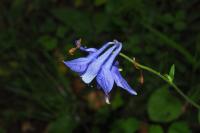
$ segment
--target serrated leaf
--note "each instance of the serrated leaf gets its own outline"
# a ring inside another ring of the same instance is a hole
[[[180,100],[172,95],[173,94],[170,94],[167,87],[163,87],[163,88],[156,90],[151,96],[148,103],[148,114],[151,120],[155,121],[156,122],[169,122],[177,118],[181,115],[181,111],[182,107]]]
[[[169,75],[171,79],[171,82],[173,82],[175,73],[175,65],[173,64],[170,69]]]
[[[151,125],[149,129],[149,132],[147,133],[164,133],[164,132],[161,126],[159,125]]]
[[[175,122],[171,124],[169,128],[168,133],[191,133],[191,132],[187,123],[185,122]]]

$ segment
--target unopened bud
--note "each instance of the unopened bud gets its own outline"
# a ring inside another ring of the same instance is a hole
[[[144,77],[141,69],[140,71],[140,75],[139,80],[140,84],[142,84],[143,86],[144,82]]]

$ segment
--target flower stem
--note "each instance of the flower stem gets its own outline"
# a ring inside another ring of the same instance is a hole
[[[171,81],[166,77],[159,72],[151,68],[144,65],[140,64],[126,55],[122,53],[119,54],[119,55],[135,65],[135,66],[139,68],[150,72],[156,75],[165,81],[177,91],[186,101],[198,109],[200,109],[200,105],[199,105],[188,97],[188,96],[183,93],[180,88],[179,88]]]

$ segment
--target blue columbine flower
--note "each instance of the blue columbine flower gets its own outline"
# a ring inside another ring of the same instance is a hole
[[[119,71],[119,62],[114,60],[122,49],[122,43],[119,42],[115,40],[116,41],[106,43],[103,47],[98,50],[95,48],[88,48],[80,46],[79,49],[83,51],[90,53],[87,57],[75,59],[75,60],[63,62],[74,71],[79,73],[80,74],[81,72],[81,77],[82,79],[85,83],[89,83],[96,77],[97,84],[102,88],[105,94],[106,98],[107,101],[108,99],[108,95],[111,90],[112,90],[114,83],[115,82],[117,86],[118,86],[124,89],[133,95],[137,95],[137,93],[131,88],[127,82],[122,76]],[[110,44],[115,44],[107,50],[103,53],[103,52]]]

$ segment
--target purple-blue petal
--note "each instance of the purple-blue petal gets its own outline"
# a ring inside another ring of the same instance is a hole
[[[118,86],[124,89],[133,95],[137,95],[137,92],[132,89],[127,82],[121,75],[119,71],[117,66],[115,64],[114,67],[113,65],[111,69],[112,75],[113,77],[115,82],[117,85]]]
[[[98,50],[95,48],[85,48],[81,46],[79,49],[83,51],[90,53],[88,54],[96,52]]]
[[[85,58],[77,58],[79,59],[75,59],[70,61],[64,61],[64,64],[69,67],[72,71],[79,73],[83,73],[87,68],[90,61],[89,59]]]
[[[69,61],[64,61],[64,64],[70,68],[71,70],[80,74],[81,74],[86,71],[87,68],[90,62],[91,62],[99,56],[99,54],[101,54],[108,46],[112,44],[111,42],[108,42],[99,49],[97,50],[94,48],[83,48],[82,46],[82,50],[89,52],[89,55],[86,57],[76,59]]]
[[[105,68],[102,68],[98,74],[96,78],[98,85],[100,85],[100,86],[104,91],[106,95],[112,90],[114,84],[114,80],[112,74],[110,70]]]
[[[83,75],[81,75],[82,80],[86,83],[90,83],[96,76],[100,70],[103,64],[112,53],[113,51],[116,47],[116,45],[115,45],[110,48],[100,56],[93,61],[88,67],[86,71]]]
[[[118,47],[110,56],[103,65],[101,69],[96,78],[97,79],[97,83],[100,85],[103,90],[104,90],[105,94],[108,94],[112,89],[114,84],[114,80],[113,76],[111,72],[111,68],[113,64],[113,62],[114,60],[121,50],[122,46],[123,45],[118,42],[116,42],[116,43]]]
[[[101,48],[96,51],[96,52],[89,54],[88,58],[90,58],[94,59],[98,57],[102,52],[105,52],[103,51],[111,45],[115,43],[113,42],[109,42],[105,44],[104,44]],[[89,50],[88,52],[90,52]],[[91,49],[90,48],[90,50],[91,50]],[[93,50],[94,50],[94,49],[93,48]]]
[[[116,42],[118,46],[118,47],[109,58],[104,65],[104,67],[108,68],[106,69],[111,69],[111,68],[116,57],[118,55],[122,48],[122,44],[120,42]]]

